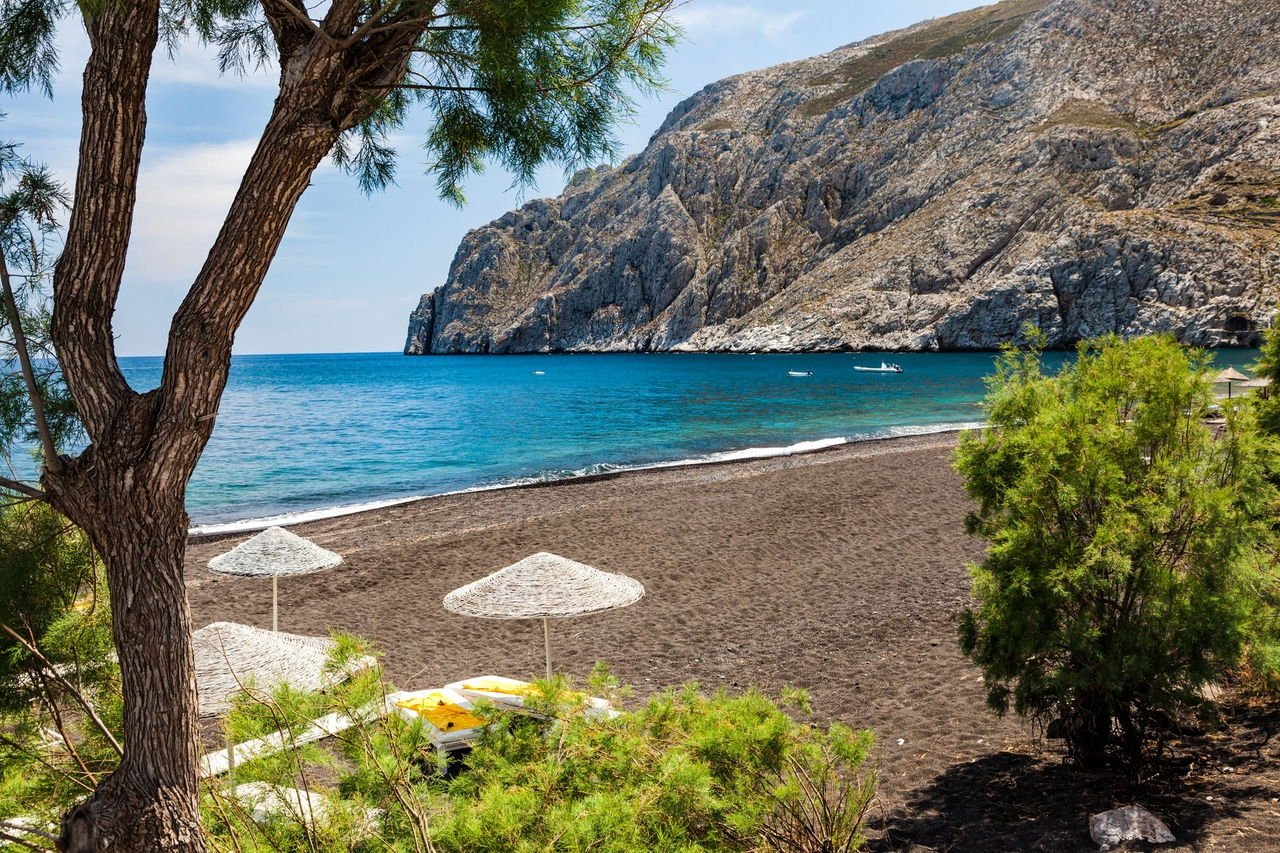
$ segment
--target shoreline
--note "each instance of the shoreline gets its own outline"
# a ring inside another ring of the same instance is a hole
[[[189,541],[206,541],[257,532],[272,526],[290,527],[460,495],[559,486],[571,483],[589,483],[648,471],[677,469],[686,470],[709,466],[737,464],[765,459],[776,459],[825,453],[846,447],[891,442],[923,436],[950,435],[984,427],[982,420],[929,425],[888,427],[884,432],[800,441],[789,445],[754,447],[715,452],[687,458],[629,465],[604,462],[592,463],[563,476],[538,475],[443,492],[382,499],[219,522],[192,525],[187,532]]]

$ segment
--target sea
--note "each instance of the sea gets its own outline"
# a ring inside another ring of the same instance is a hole
[[[197,532],[248,530],[342,514],[431,495],[494,488],[630,469],[791,454],[862,440],[975,427],[981,424],[984,379],[993,372],[994,353],[860,354],[636,354],[408,357],[395,353],[235,356],[214,432],[188,490],[188,511]],[[120,359],[126,377],[139,391],[159,385],[162,361],[158,356]],[[1219,364],[1245,367],[1257,358],[1256,350],[1223,350],[1214,354]],[[882,359],[902,365],[901,374],[855,372],[854,365],[879,366]],[[1071,356],[1052,352],[1045,357],[1051,369]]]

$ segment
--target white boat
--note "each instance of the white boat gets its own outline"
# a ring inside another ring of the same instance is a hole
[[[792,377],[804,377],[813,375],[812,371],[799,371],[789,370],[788,375]]]
[[[895,363],[886,363],[882,361],[879,367],[871,367],[854,365],[853,370],[863,372],[886,373],[902,373],[903,369]]]

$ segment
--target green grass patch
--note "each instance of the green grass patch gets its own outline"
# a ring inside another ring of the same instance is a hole
[[[1142,133],[1146,128],[1133,120],[1116,113],[1104,105],[1097,102],[1079,99],[1071,99],[1054,110],[1036,129],[1043,130],[1058,126],[1071,126],[1126,130],[1135,133]]]
[[[967,47],[988,43],[1013,33],[1027,18],[1047,6],[1047,0],[1006,0],[1001,3],[944,17],[920,29],[909,32],[875,46],[826,73],[806,81],[809,86],[839,86],[835,90],[809,100],[798,110],[803,117],[816,117],[863,91],[890,70],[914,59],[939,59],[962,52]]]
[[[697,126],[697,130],[706,132],[727,131],[737,129],[737,126],[728,120],[720,119],[711,119]]]

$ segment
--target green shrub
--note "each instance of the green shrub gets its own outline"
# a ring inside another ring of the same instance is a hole
[[[1272,435],[1280,436],[1280,329],[1273,328],[1264,331],[1259,360],[1252,366],[1258,377],[1271,379],[1274,384],[1266,395],[1254,395],[1249,399],[1256,410],[1258,422],[1262,429]]]
[[[0,622],[26,637],[42,637],[54,623],[70,612],[79,597],[88,596],[82,607],[97,607],[93,600],[98,563],[86,536],[46,504],[38,501],[0,506]],[[30,669],[32,659],[9,634],[0,631],[0,706],[14,707],[12,702],[25,703],[25,693],[14,694],[4,687],[14,687],[16,676]]]
[[[1199,689],[1239,663],[1251,629],[1263,627],[1259,591],[1274,582],[1273,559],[1259,550],[1267,543],[1275,493],[1264,474],[1268,443],[1260,437],[1248,407],[1230,407],[1223,433],[1216,438],[1201,418],[1212,400],[1205,355],[1182,350],[1170,339],[1155,337],[1124,341],[1111,337],[1080,347],[1077,360],[1055,376],[1043,375],[1038,351],[1006,351],[990,384],[986,405],[990,429],[963,437],[954,461],[978,507],[969,520],[971,532],[990,540],[988,557],[972,570],[977,607],[962,614],[961,649],[983,668],[991,706],[1057,722],[1073,756],[1088,767],[1114,760],[1136,767],[1173,716],[1200,703]]]
[[[388,689],[375,670],[363,673],[329,695],[329,709],[352,713],[364,721],[336,738],[336,749],[310,747],[247,763],[236,769],[228,783],[210,784],[204,813],[213,843],[242,850],[336,850],[491,851],[768,851],[852,851],[861,847],[863,819],[875,790],[875,775],[864,767],[873,736],[837,725],[825,730],[795,721],[778,704],[753,691],[734,698],[722,692],[707,696],[691,686],[655,697],[638,710],[612,719],[588,718],[563,681],[542,682],[528,704],[538,717],[482,708],[492,725],[459,766],[450,766],[431,751],[421,725],[359,711],[378,706]],[[322,822],[287,813],[258,825],[226,791],[249,780],[324,791],[331,807]],[[268,718],[296,729],[285,709],[306,705],[285,694],[271,700],[239,703],[228,722],[254,731]],[[607,693],[608,679],[596,678],[591,690]],[[789,698],[797,709],[804,704],[803,693]]]
[[[24,642],[0,631],[0,819],[23,817],[46,829],[54,827],[64,811],[87,794],[119,761],[110,738],[118,738],[121,720],[119,673],[112,655],[110,616],[100,565],[85,537],[45,504],[25,502],[0,509],[0,623],[15,631]]]

